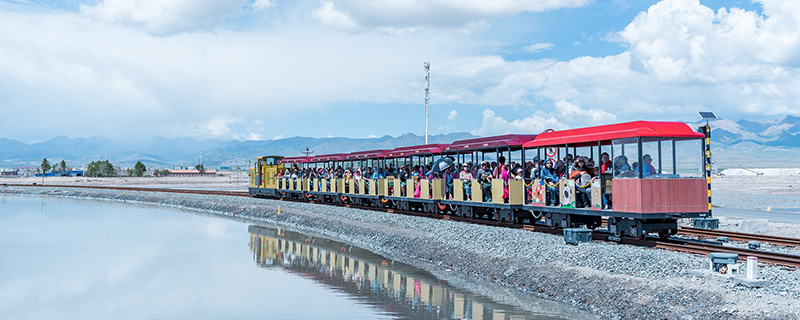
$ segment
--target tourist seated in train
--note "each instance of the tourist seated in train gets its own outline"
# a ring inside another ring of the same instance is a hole
[[[642,159],[644,164],[641,167],[643,171],[643,177],[646,177],[653,174],[654,174],[658,173],[652,164],[652,158],[649,154],[645,154]],[[635,172],[636,172],[638,177],[638,172],[636,169]]]
[[[614,161],[614,174],[617,175],[621,175],[626,172],[631,171],[631,169],[629,165],[628,164],[628,160],[626,156],[623,155],[617,156]]]
[[[559,179],[565,176],[566,172],[566,166],[564,161],[560,160],[559,160],[554,164],[555,171]]]
[[[591,178],[588,173],[588,170],[585,164],[586,160],[582,157],[578,157],[575,161],[572,167],[569,178],[575,181],[576,208],[581,208],[590,206],[590,192]]]
[[[551,205],[556,206],[559,202],[558,196],[559,192],[558,187],[559,178],[554,166],[552,159],[546,159],[544,166],[540,171],[541,175],[541,179],[545,181],[546,188],[547,192],[547,205]]]
[[[462,181],[464,190],[464,195],[467,200],[472,200],[471,193],[471,181],[474,177],[470,170],[469,165],[463,165],[458,178]]]
[[[525,177],[527,179],[535,179],[538,177],[539,165],[538,163],[539,161],[538,157],[534,157],[534,161],[528,161],[525,166],[528,170]]]
[[[375,180],[385,179],[384,169],[383,168],[379,168],[373,173],[371,178]]]
[[[479,181],[483,194],[484,201],[491,201],[491,183],[492,175],[489,168],[489,164],[485,161],[481,163],[480,168],[477,173],[477,180]]]
[[[612,163],[609,154],[606,152],[602,152],[600,160],[601,164],[600,165],[601,173],[611,173]]]

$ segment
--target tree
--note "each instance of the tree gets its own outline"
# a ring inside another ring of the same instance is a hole
[[[202,163],[197,165],[196,166],[195,168],[202,174],[205,173],[206,170],[203,164]]]
[[[143,176],[144,172],[148,170],[147,169],[145,165],[140,161],[139,162],[138,160],[133,169],[135,176],[139,177]]]
[[[62,160],[60,163],[59,168],[61,173],[63,174],[67,172],[67,166],[65,160]]]
[[[94,161],[89,164],[86,171],[85,171],[84,175],[90,177],[112,177],[118,175],[112,164],[107,160],[102,161]]]
[[[48,160],[45,158],[44,158],[41,164],[42,173],[43,175],[48,171],[52,169],[52,167]]]
[[[168,176],[170,175],[170,171],[168,169],[158,170],[157,169],[153,171],[154,176]]]

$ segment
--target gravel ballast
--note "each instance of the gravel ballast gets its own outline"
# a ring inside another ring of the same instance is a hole
[[[573,246],[565,244],[562,237],[521,230],[486,226],[450,221],[323,205],[239,197],[167,193],[37,187],[0,187],[0,194],[52,196],[101,199],[151,204],[189,210],[261,224],[273,224],[302,232],[313,233],[349,243],[406,263],[437,269],[449,269],[462,275],[491,282],[524,294],[530,294],[566,303],[608,318],[635,319],[800,319],[800,273],[776,267],[760,268],[761,277],[774,283],[766,288],[752,289],[736,284],[728,279],[714,276],[700,277],[689,275],[687,271],[708,268],[708,258],[673,252],[601,242]]]

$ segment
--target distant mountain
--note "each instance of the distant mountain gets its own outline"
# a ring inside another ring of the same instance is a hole
[[[270,155],[299,156],[307,147],[316,155],[376,149],[391,149],[399,147],[424,144],[424,137],[408,133],[397,137],[386,136],[374,138],[327,138],[293,137],[275,140],[257,141],[243,141],[197,140],[189,137],[171,139],[160,137],[141,139],[72,138],[60,136],[41,143],[27,144],[14,140],[0,138],[0,167],[38,166],[45,157],[53,163],[65,160],[69,166],[77,168],[86,166],[91,161],[108,159],[117,166],[132,167],[136,161],[143,161],[147,167],[159,168],[177,166],[193,166],[200,162],[201,153],[205,165],[209,167],[246,165],[258,156]],[[712,129],[712,152],[714,161],[719,168],[744,167],[800,167],[800,117],[786,116],[780,119],[766,122],[719,120],[710,122]],[[430,136],[430,143],[446,143],[476,137],[468,133],[453,133]],[[701,127],[705,122],[687,123],[693,128]]]
[[[0,138],[0,168],[7,167],[38,166],[45,157],[52,163],[65,160],[69,166],[77,168],[84,167],[91,161],[109,159],[113,164],[124,167],[132,167],[136,161],[142,161],[148,167],[159,168],[177,166],[193,166],[200,162],[202,152],[203,163],[208,167],[246,165],[258,156],[270,155],[299,156],[308,147],[316,155],[374,149],[391,149],[403,146],[424,144],[424,137],[409,133],[397,137],[385,136],[377,138],[321,138],[299,137],[262,141],[230,141],[210,140],[198,141],[192,138],[169,138],[157,137],[142,140],[128,139],[114,140],[96,137],[88,138],[72,138],[60,136],[41,143],[27,144],[14,140]],[[450,143],[454,141],[475,137],[467,132],[429,136],[429,143]]]
[[[712,143],[712,154],[715,161],[720,168],[741,167],[800,167],[800,117],[788,115],[777,120],[762,122],[757,122],[746,120],[734,122],[730,120],[716,120],[709,123],[712,129],[711,139]],[[705,122],[688,123],[694,128],[704,125]]]

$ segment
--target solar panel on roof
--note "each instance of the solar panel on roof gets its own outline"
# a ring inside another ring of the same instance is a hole
[[[709,120],[718,119],[714,112],[698,112],[698,113],[702,119],[703,119]]]

